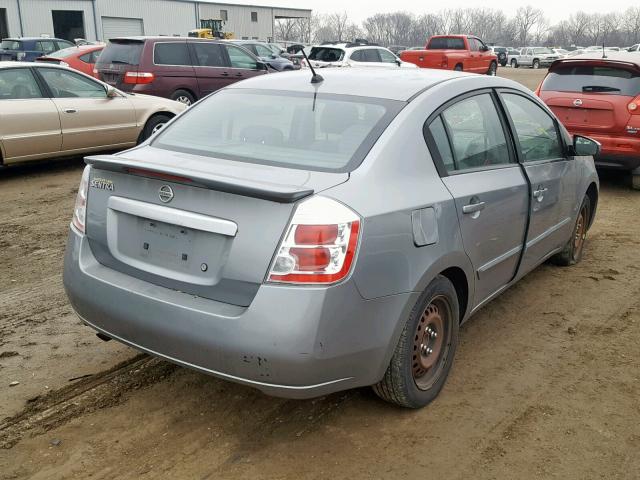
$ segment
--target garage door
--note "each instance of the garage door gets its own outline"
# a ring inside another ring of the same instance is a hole
[[[143,19],[134,18],[105,17],[102,17],[103,36],[103,40],[106,41],[111,38],[127,36],[133,36],[144,35]]]

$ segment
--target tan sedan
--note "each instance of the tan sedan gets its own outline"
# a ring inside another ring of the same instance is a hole
[[[46,158],[69,156],[93,152],[129,148],[145,140],[186,107],[178,102],[158,97],[126,94],[91,77],[64,67],[15,62],[0,62],[0,166]]]

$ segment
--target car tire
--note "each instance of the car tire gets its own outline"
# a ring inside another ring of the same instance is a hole
[[[512,59],[511,62],[511,67],[513,68],[517,68],[519,67],[518,63],[516,59]]]
[[[585,241],[591,217],[591,202],[589,196],[585,195],[581,205],[571,237],[562,251],[551,258],[551,262],[560,266],[569,266],[577,264],[581,260],[583,253]]]
[[[496,76],[497,72],[497,63],[492,61],[488,70],[487,75],[492,76]]]
[[[534,59],[532,63],[532,68],[535,69],[539,69],[540,67],[540,63],[538,59]]]
[[[456,291],[450,280],[443,276],[438,276],[428,286],[418,300],[405,324],[393,355],[382,380],[372,387],[376,394],[385,401],[407,408],[421,408],[433,401],[442,389],[451,368],[458,341],[459,329],[459,305]]]
[[[171,120],[172,116],[165,114],[156,114],[149,119],[145,125],[141,135],[138,143],[141,143],[145,141],[153,135],[167,123]]]
[[[170,98],[175,101],[182,103],[188,106],[192,105],[196,101],[194,96],[188,90],[179,89],[172,94]]]
[[[640,174],[632,174],[632,188],[635,190],[640,190]]]
[[[463,71],[463,66],[461,64],[457,64],[454,68],[454,71]]]

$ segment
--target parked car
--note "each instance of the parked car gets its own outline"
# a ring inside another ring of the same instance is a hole
[[[226,42],[188,37],[124,37],[111,39],[96,63],[95,72],[99,79],[126,92],[149,94],[172,99],[188,105],[219,89],[246,78],[267,73],[267,65],[246,49]]]
[[[422,68],[428,68],[445,69],[492,75],[496,74],[498,62],[496,55],[478,37],[463,35],[446,35],[444,36],[431,36],[426,45],[426,49],[414,51],[410,50],[401,53],[401,59],[406,62],[413,63]]]
[[[507,54],[508,50],[506,47],[496,46],[489,46],[490,50],[497,56],[498,64],[501,66],[506,66],[508,63]]]
[[[131,96],[79,72],[53,64],[16,62],[0,62],[0,165],[7,165],[34,160],[129,148],[148,138],[176,115],[186,108],[183,104],[165,99],[139,95]]]
[[[58,50],[75,46],[75,44],[66,40],[54,38],[32,37],[22,37],[18,38],[4,38],[0,44],[0,61],[22,61],[30,62],[41,56],[50,54]]]
[[[89,157],[82,177],[65,255],[64,283],[70,302],[82,320],[101,334],[176,363],[284,397],[306,398],[370,384],[383,399],[407,407],[422,407],[438,395],[450,370],[456,349],[460,324],[546,259],[565,265],[579,262],[598,201],[598,180],[591,157],[598,144],[581,136],[572,140],[548,108],[523,86],[507,79],[433,70],[367,69],[329,68],[321,71],[322,83],[312,83],[308,70],[256,78],[228,87],[193,106],[141,147],[111,156]]]
[[[408,49],[408,47],[407,46],[395,45],[390,45],[388,48],[390,51],[396,55],[400,55],[398,54],[403,51]]]
[[[600,154],[594,159],[597,167],[623,169],[632,173],[633,187],[640,190],[640,58],[625,52],[607,54],[607,58],[592,53],[557,61],[552,66],[537,91],[538,95],[554,112],[572,134],[581,135],[588,135],[596,140],[602,145]]]
[[[636,44],[632,46],[627,48],[627,51],[632,52],[639,52],[640,50],[640,44]]]
[[[527,66],[536,69],[550,66],[553,62],[559,58],[559,55],[553,52],[550,48],[544,47],[528,47],[521,50],[520,56],[518,60],[518,66]]]
[[[93,76],[93,72],[95,64],[105,45],[86,44],[82,46],[66,48],[38,58],[37,57],[36,61],[56,64],[72,68],[88,75]]]
[[[559,59],[567,58],[568,57],[570,52],[564,49],[560,48],[551,48],[550,50],[555,54],[557,55]]]
[[[266,44],[261,42],[250,40],[230,40],[229,42],[242,47],[254,54],[260,61],[266,64],[274,70],[279,71],[287,71],[294,70],[294,64],[288,59],[274,53],[273,49]]]
[[[507,55],[507,61],[509,65],[513,68],[518,68],[518,62],[520,54],[520,50],[516,49],[509,49]]]
[[[312,66],[320,68],[327,67],[359,67],[406,68],[416,68],[412,64],[402,61],[388,49],[380,46],[357,42],[350,43],[330,43],[312,47],[308,56]]]

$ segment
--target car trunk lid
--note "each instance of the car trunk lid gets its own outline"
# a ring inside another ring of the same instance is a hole
[[[276,249],[298,200],[347,180],[349,174],[307,171],[209,158],[147,147],[128,152],[124,155],[88,157],[87,161],[92,167],[88,200],[87,233],[92,251],[100,263],[123,273],[158,285],[194,295],[240,306],[248,306],[264,279]]]

